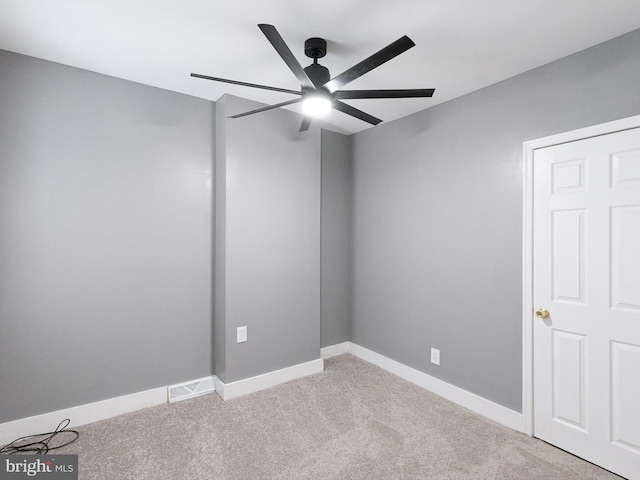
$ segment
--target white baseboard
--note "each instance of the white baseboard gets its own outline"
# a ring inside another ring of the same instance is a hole
[[[436,394],[488,418],[515,430],[524,432],[524,419],[522,414],[439,379],[348,341],[348,352],[364,360]]]
[[[0,447],[20,437],[53,431],[61,421],[67,418],[71,420],[69,428],[73,428],[138,410],[162,404],[168,402],[168,389],[176,386],[198,382],[206,383],[206,391],[196,391],[193,396],[203,394],[215,390],[223,399],[228,400],[312,374],[324,371],[324,362],[322,358],[243,380],[225,384],[216,376],[203,378],[166,387],[157,388],[47,413],[0,424]]]
[[[224,400],[228,400],[320,372],[324,370],[324,359],[346,353],[352,354],[362,359],[490,419],[516,430],[524,431],[524,420],[522,414],[441,380],[351,342],[346,342],[321,349],[321,358],[312,361],[253,377],[225,384],[218,377],[214,375],[215,390]],[[71,428],[91,423],[167,402],[167,386],[38,415],[0,424],[0,446],[20,437],[54,430],[63,419],[71,418]]]
[[[343,342],[343,343],[321,348],[321,358],[325,359],[340,355],[345,354],[349,352],[349,348],[350,342]]]
[[[61,421],[68,418],[72,421],[68,428],[72,428],[148,407],[155,406],[167,402],[167,387],[161,387],[144,391],[91,403],[12,421],[0,424],[0,445],[6,444],[20,437],[53,431]]]
[[[237,381],[225,383],[217,377],[215,377],[215,383],[216,393],[224,400],[228,400],[275,386],[296,379],[324,371],[324,360],[321,358],[304,363],[296,365],[279,370]]]

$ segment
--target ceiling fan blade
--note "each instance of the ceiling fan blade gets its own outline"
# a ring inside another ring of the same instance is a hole
[[[436,89],[430,88],[432,89],[405,89],[383,90],[341,90],[334,92],[334,98],[341,99],[364,99],[387,98],[404,98],[427,97],[432,97]]]
[[[334,99],[333,106],[335,109],[371,124],[376,125],[382,122],[382,120],[377,118],[349,105],[338,100]]]
[[[294,74],[302,86],[306,88],[315,89],[315,87],[300,64],[273,25],[265,24],[259,24],[258,26],[287,65]]]
[[[300,128],[299,132],[309,131],[308,130],[312,121],[312,118],[307,116],[305,116],[301,125]]]
[[[246,112],[230,116],[227,118],[238,118],[266,111],[295,103],[301,101],[301,98],[286,101],[278,104],[266,106],[261,108]]]
[[[199,78],[204,79],[221,82],[244,86],[274,91],[293,94],[298,95],[302,95],[303,92],[286,89],[244,82],[214,77],[193,73],[191,73],[191,77]]]
[[[404,52],[416,44],[406,35],[399,39],[342,73],[335,77],[324,85],[332,94],[334,92],[343,86]]]

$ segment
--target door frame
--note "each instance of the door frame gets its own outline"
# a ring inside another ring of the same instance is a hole
[[[522,419],[522,431],[530,435],[534,435],[533,426],[534,389],[533,384],[533,273],[533,168],[535,151],[538,149],[640,127],[640,115],[630,117],[532,140],[523,143],[523,226],[522,259]]]

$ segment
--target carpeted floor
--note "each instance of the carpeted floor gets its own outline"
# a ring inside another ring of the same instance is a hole
[[[150,408],[81,427],[79,440],[57,453],[78,453],[80,480],[240,479],[245,480],[270,479],[408,479],[452,480],[457,479],[560,479],[565,480],[620,479],[615,475],[542,442],[488,420],[350,355],[343,355],[325,361],[325,372],[227,402],[212,394],[181,402]]]

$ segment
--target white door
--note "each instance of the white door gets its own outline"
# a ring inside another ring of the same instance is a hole
[[[534,156],[534,272],[533,291],[534,310],[538,311],[533,321],[534,361],[534,435],[539,438],[628,478],[640,480],[640,128],[535,150]]]

